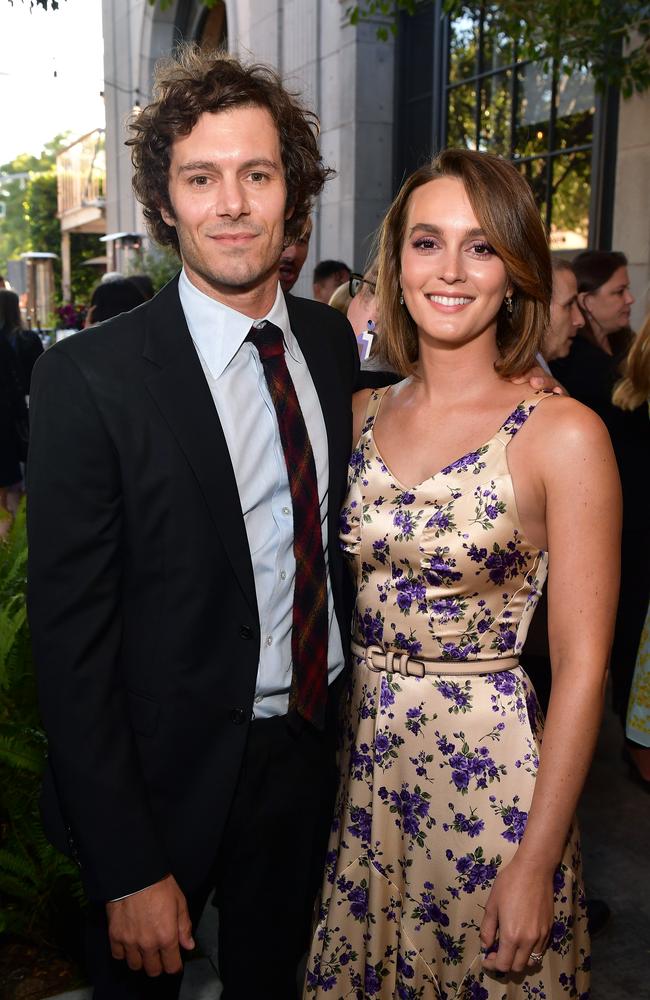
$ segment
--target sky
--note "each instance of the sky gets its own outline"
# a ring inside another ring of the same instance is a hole
[[[58,11],[45,11],[39,7],[30,12],[29,2],[0,0],[0,164],[6,163],[22,152],[39,154],[44,144],[60,132],[71,131],[71,140],[104,125],[104,108],[100,93],[103,88],[103,52],[101,0],[61,0]]]

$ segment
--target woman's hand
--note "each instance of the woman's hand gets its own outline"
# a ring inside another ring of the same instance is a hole
[[[515,858],[498,874],[488,899],[485,913],[480,930],[480,940],[488,952],[483,961],[483,968],[489,971],[522,973],[526,968],[539,964],[530,959],[531,954],[542,956],[547,946],[553,919],[553,881],[552,876],[527,862]]]

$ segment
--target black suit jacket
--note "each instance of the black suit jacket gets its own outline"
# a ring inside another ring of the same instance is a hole
[[[261,640],[252,566],[233,468],[214,404],[186,325],[175,279],[150,302],[48,349],[34,368],[31,401],[32,426],[28,476],[29,583],[28,606],[43,718],[49,741],[49,763],[43,794],[44,823],[52,841],[77,857],[90,898],[113,899],[152,883],[171,871],[187,893],[199,887],[210,870],[235,786],[252,710]],[[329,559],[335,609],[346,648],[351,604],[338,545],[338,515],[344,493],[351,438],[351,395],[358,368],[357,347],[346,319],[324,305],[289,297],[290,323],[309,367],[324,412],[329,448]]]

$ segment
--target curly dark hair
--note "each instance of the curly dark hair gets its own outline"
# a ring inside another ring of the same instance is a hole
[[[190,133],[203,113],[224,111],[239,107],[256,106],[268,109],[278,130],[287,191],[287,207],[294,211],[285,224],[285,244],[291,244],[301,235],[311,210],[312,202],[333,172],[323,164],[317,142],[320,126],[316,115],[302,106],[296,95],[285,89],[278,74],[270,67],[260,64],[244,64],[223,52],[207,52],[194,43],[185,43],[171,56],[157,62],[154,74],[154,100],[128,123],[133,136],[127,140],[134,168],[133,187],[137,198],[141,202],[150,233],[159,244],[168,245],[180,252],[176,229],[163,221],[161,209],[173,214],[167,187],[172,145],[175,139]]]

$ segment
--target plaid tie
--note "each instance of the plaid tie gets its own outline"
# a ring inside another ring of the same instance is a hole
[[[327,692],[328,616],[326,572],[321,530],[320,511],[315,463],[307,430],[284,354],[283,332],[267,320],[262,326],[253,326],[247,338],[258,351],[273,404],[275,408],[288,476],[293,510],[293,545],[296,567],[293,603],[292,652],[293,667],[289,706],[319,729],[324,727]]]

